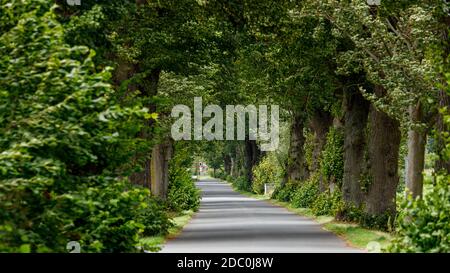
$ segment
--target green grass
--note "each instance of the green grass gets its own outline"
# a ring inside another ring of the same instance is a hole
[[[140,244],[143,248],[149,251],[156,252],[160,250],[167,240],[171,239],[179,235],[183,228],[191,219],[195,212],[191,210],[185,211],[176,214],[172,214],[172,220],[173,226],[168,230],[168,234],[164,236],[165,235],[161,235],[146,237],[140,238]]]

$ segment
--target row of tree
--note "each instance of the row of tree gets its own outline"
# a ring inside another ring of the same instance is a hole
[[[319,171],[324,157],[323,152],[331,129],[340,131],[343,135],[342,159],[343,169],[341,181],[338,185],[342,192],[342,200],[350,207],[362,207],[367,217],[386,222],[396,216],[396,192],[406,185],[406,193],[415,197],[422,197],[426,146],[438,156],[432,168],[436,174],[450,171],[450,162],[447,154],[443,153],[448,126],[444,123],[445,107],[449,106],[446,74],[450,47],[448,35],[449,21],[447,1],[384,1],[379,5],[372,5],[365,1],[283,1],[263,12],[268,20],[254,24],[254,11],[242,17],[248,20],[233,68],[235,72],[234,87],[242,93],[246,102],[277,103],[285,109],[284,117],[289,125],[288,150],[281,165],[285,168],[282,184],[292,181],[302,184]],[[225,143],[222,154],[224,171],[234,177],[245,176],[248,184],[253,183],[252,170],[258,163],[262,155],[256,143],[249,140],[244,143]],[[321,177],[319,182],[321,191],[336,187],[336,178]],[[244,2],[242,9],[245,14],[247,6]]]

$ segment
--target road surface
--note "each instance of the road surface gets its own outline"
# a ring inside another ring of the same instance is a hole
[[[308,252],[316,253],[323,252],[362,252],[358,249],[351,248],[341,239],[335,235],[322,229],[319,224],[308,218],[297,215],[284,208],[273,205],[266,201],[248,197],[234,191],[227,183],[214,179],[209,178],[197,182],[197,186],[202,190],[202,199],[199,211],[184,228],[180,235],[168,241],[161,252],[166,253],[228,253],[243,252],[247,253]]]

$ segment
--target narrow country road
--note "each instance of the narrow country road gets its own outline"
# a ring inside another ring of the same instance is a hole
[[[286,209],[273,205],[268,202],[248,197],[234,191],[227,183],[211,178],[198,181],[197,185],[202,191],[202,198],[200,210],[176,239],[169,240],[161,252],[171,253],[217,253],[222,252],[226,253],[243,252],[269,253],[284,252],[362,252],[357,249],[348,247],[343,240],[331,233],[323,230],[321,226],[312,220],[292,213]]]

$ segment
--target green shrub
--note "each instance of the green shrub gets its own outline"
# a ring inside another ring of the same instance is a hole
[[[344,136],[343,131],[332,127],[329,132],[327,136],[327,141],[322,154],[321,167],[321,171],[324,177],[326,177],[328,181],[332,181],[340,187],[343,178],[344,168],[344,157],[343,152],[344,140]]]
[[[143,224],[144,228],[142,235],[146,236],[163,235],[167,234],[169,228],[173,226],[173,225],[168,216],[164,206],[163,207],[164,202],[163,201],[148,197],[146,201],[146,204],[142,210],[139,218],[139,222]]]
[[[362,217],[363,213],[363,208],[361,207],[355,207],[357,206],[347,204],[341,200],[338,204],[336,210],[336,219],[340,221],[351,222],[359,222]]]
[[[52,2],[32,0],[28,1],[13,1],[9,4],[0,6],[0,18],[2,34],[0,38],[0,165],[0,252],[67,252],[66,245],[69,241],[79,241],[82,252],[133,252],[144,227],[137,219],[144,206],[150,191],[134,187],[120,177],[126,177],[130,171],[128,164],[135,153],[141,152],[146,145],[137,136],[145,119],[150,115],[138,99],[131,105],[127,98],[120,102],[115,100],[116,92],[109,84],[111,76],[107,70],[99,71],[93,60],[94,52],[83,46],[71,47],[63,42],[64,32],[50,8]]]
[[[295,192],[298,187],[298,183],[291,182],[289,182],[284,185],[284,186],[279,185],[281,186],[276,187],[273,193],[271,198],[284,202],[290,202]]]
[[[341,194],[340,190],[336,190],[332,193],[328,192],[324,192],[318,195],[316,200],[313,203],[311,207],[313,213],[318,216],[324,215],[328,215],[332,216],[336,215],[337,212],[340,206]]]
[[[196,187],[194,183],[188,170],[183,168],[178,168],[174,167],[170,168],[169,175],[169,187],[168,191],[167,204],[169,209],[177,212],[185,210],[192,210],[197,211],[200,204],[200,192]]]
[[[235,179],[230,175],[226,175],[225,180],[230,183],[234,183],[233,182]]]
[[[441,181],[434,187],[433,191],[428,194],[421,200],[413,200],[410,198],[404,202],[401,212],[398,217],[396,231],[397,235],[388,249],[391,252],[441,252],[446,253],[450,252],[450,186],[448,183],[448,177],[441,177]]]
[[[278,184],[278,179],[279,171],[277,167],[277,164],[274,159],[272,155],[266,155],[261,161],[253,170],[253,176],[252,189],[254,193],[260,194],[264,194],[264,185],[267,183],[271,183]]]
[[[319,188],[316,179],[310,179],[299,187],[292,196],[291,203],[294,207],[303,208],[310,208],[314,201],[315,201],[319,194]]]
[[[251,191],[250,183],[248,181],[246,177],[242,176],[239,177],[233,180],[233,186],[237,189],[241,191]]]

